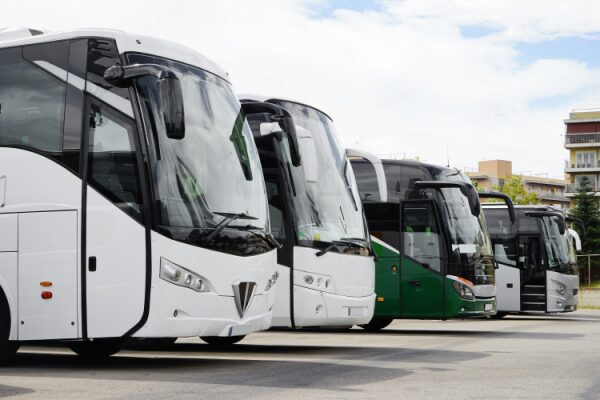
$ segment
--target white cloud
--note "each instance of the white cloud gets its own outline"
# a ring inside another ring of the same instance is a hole
[[[574,60],[540,60],[529,65],[519,65],[513,41],[533,41],[560,36],[589,34],[600,30],[600,3],[593,1],[545,2],[519,1],[434,1],[412,0],[383,2],[381,11],[336,10],[329,18],[319,17],[309,8],[319,0],[206,1],[156,0],[132,3],[107,0],[83,3],[71,0],[51,2],[25,1],[3,5],[0,25],[43,27],[53,30],[92,26],[116,28],[180,42],[214,59],[229,71],[237,91],[270,94],[298,99],[323,109],[335,119],[341,139],[347,146],[358,147],[381,154],[418,156],[430,162],[445,163],[447,146],[452,165],[475,167],[478,160],[489,158],[513,159],[515,169],[561,176],[567,152],[562,147],[563,120],[574,106],[600,106],[600,72]],[[483,25],[497,28],[500,32],[478,39],[460,36],[461,25]],[[550,106],[534,106],[547,97],[559,99]]]

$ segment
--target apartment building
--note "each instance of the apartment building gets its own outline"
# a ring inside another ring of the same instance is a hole
[[[576,193],[580,185],[581,180],[584,176],[588,177],[592,185],[592,189],[597,195],[600,179],[600,109],[592,110],[575,110],[569,114],[569,118],[564,120],[566,126],[565,143],[565,147],[569,152],[569,158],[565,166],[565,172],[568,183],[566,192],[566,196],[572,199]]]
[[[564,208],[569,207],[570,200],[567,198],[565,193],[567,184],[566,180],[529,175],[520,175],[524,188],[529,192],[533,192],[537,194],[541,204]],[[478,171],[466,172],[471,180],[477,183],[478,188],[485,191],[491,191],[495,187],[502,187],[513,174],[512,166],[512,162],[507,160],[489,160],[478,162]]]

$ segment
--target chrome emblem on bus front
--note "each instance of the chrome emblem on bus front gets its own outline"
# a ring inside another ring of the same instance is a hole
[[[239,282],[232,285],[234,293],[234,298],[237,310],[240,317],[243,317],[248,309],[253,299],[256,288],[256,282]]]

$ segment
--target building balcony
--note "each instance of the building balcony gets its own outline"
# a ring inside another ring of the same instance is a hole
[[[600,172],[600,160],[594,163],[588,162],[590,163],[569,163],[567,160],[565,163],[565,173],[577,173]]]
[[[570,197],[574,197],[578,192],[579,186],[578,184],[567,184],[566,186],[565,197],[570,198]],[[596,183],[591,183],[591,189],[590,194],[595,194],[596,196],[600,196],[600,186]]]
[[[581,133],[577,134],[565,134],[565,148],[595,147],[597,146],[600,147],[600,133]]]

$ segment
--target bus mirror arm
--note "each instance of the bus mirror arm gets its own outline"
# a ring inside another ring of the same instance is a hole
[[[510,197],[504,193],[498,192],[479,192],[479,198],[494,198],[503,200],[506,204],[508,209],[509,216],[512,224],[514,224],[516,220],[516,217],[514,205]]]
[[[367,161],[373,165],[376,175],[378,186],[379,192],[380,202],[387,202],[388,194],[387,183],[383,166],[381,159],[374,155],[368,152],[360,150],[354,149],[346,149],[346,156],[349,158],[354,157],[363,159]]]
[[[163,115],[167,137],[180,140],[185,137],[185,124],[184,103],[182,89],[180,81],[172,69],[165,66],[154,64],[138,64],[123,66],[117,64],[106,69],[104,73],[104,79],[115,86],[120,87],[128,87],[132,86],[135,79],[147,76],[152,76],[156,78],[159,91],[160,106],[163,110]]]
[[[246,117],[255,114],[264,114],[269,116],[271,123],[278,123],[279,129],[273,125],[267,125],[264,121],[260,126],[260,132],[261,136],[266,136],[272,134],[276,134],[284,132],[288,138],[290,149],[290,153],[292,165],[296,167],[301,166],[301,157],[296,129],[293,118],[289,112],[284,108],[275,104],[267,102],[261,102],[241,99],[241,107]]]
[[[529,211],[524,214],[529,217],[535,217],[539,218],[546,217],[552,217],[556,218],[557,223],[559,230],[559,234],[564,235],[566,231],[566,227],[565,218],[563,214],[557,211]]]
[[[481,207],[478,193],[472,184],[466,182],[454,181],[414,181],[414,187],[420,189],[432,189],[439,190],[443,188],[456,188],[460,190],[463,195],[467,198],[471,213],[474,217],[479,217],[481,211]]]

